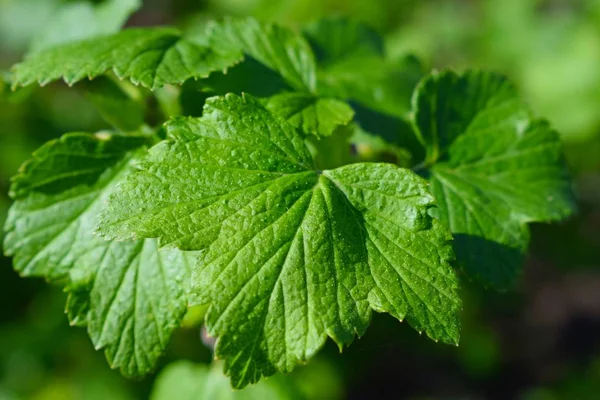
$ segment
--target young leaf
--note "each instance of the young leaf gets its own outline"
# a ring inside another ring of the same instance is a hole
[[[425,164],[432,164],[429,172],[433,193],[438,202],[440,219],[447,224],[455,235],[455,250],[467,273],[485,284],[498,288],[505,288],[511,285],[517,277],[522,260],[522,255],[528,244],[527,222],[558,220],[569,215],[574,207],[568,176],[563,160],[559,137],[544,121],[534,120],[512,86],[503,77],[490,73],[470,71],[460,76],[450,71],[431,75],[420,84],[414,98],[415,127],[427,150]]]
[[[303,132],[323,137],[331,135],[338,127],[348,124],[354,116],[354,112],[350,106],[344,102],[331,98],[321,98],[313,95],[302,93],[295,92],[276,95],[268,99],[266,106],[269,110],[285,119],[295,127],[300,129]]]
[[[88,2],[67,3],[62,5],[47,21],[41,32],[33,39],[29,51],[36,52],[60,44],[89,38],[94,36],[111,34],[119,31],[131,14],[140,8],[141,0],[107,0],[99,4],[92,4]]]
[[[449,263],[452,257],[448,232],[427,213],[433,203],[426,182],[410,171],[388,164],[355,164],[331,170],[317,171],[302,139],[288,123],[270,113],[254,97],[230,95],[207,100],[202,118],[177,118],[166,125],[170,139],[155,146],[109,200],[109,206],[101,218],[99,232],[111,238],[158,237],[162,246],[172,246],[192,250],[206,249],[195,269],[191,292],[195,304],[211,303],[206,322],[209,333],[218,337],[216,356],[225,359],[225,367],[235,387],[241,387],[279,371],[289,371],[312,356],[330,336],[341,347],[350,343],[356,334],[362,335],[367,327],[372,309],[406,320],[416,329],[436,340],[452,343],[458,342],[460,300],[457,294],[457,279]]]
[[[6,222],[5,250],[7,255],[14,255],[14,267],[24,276],[38,276],[64,283],[70,293],[67,305],[67,313],[73,325],[86,326],[96,348],[106,348],[107,357],[113,367],[120,367],[124,375],[139,376],[151,371],[166,346],[171,333],[178,325],[187,307],[187,299],[184,290],[189,279],[191,255],[174,250],[158,252],[156,241],[149,239],[130,242],[108,242],[93,234],[98,214],[105,205],[106,198],[129,172],[131,161],[141,153],[148,142],[148,137],[93,135],[76,133],[66,135],[41,147],[15,178],[10,193],[15,199]]]
[[[168,84],[182,84],[186,79],[206,77],[211,72],[225,69],[241,60],[240,52],[208,48],[191,38],[183,36],[178,30],[169,28],[141,28],[126,30],[119,33],[65,44],[32,54],[13,68],[13,86],[23,86],[37,82],[43,85],[61,78],[70,85],[86,78],[92,79],[111,70],[121,79],[128,79],[132,82],[152,89]]]
[[[282,76],[290,86],[297,90],[314,93],[316,86],[316,69],[314,57],[309,45],[302,36],[278,25],[261,23],[252,18],[236,19],[226,17],[223,21],[210,23],[207,29],[206,34],[208,42],[212,48],[225,49],[233,53],[240,51],[253,58]]]

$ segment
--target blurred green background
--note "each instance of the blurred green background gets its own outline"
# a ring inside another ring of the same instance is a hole
[[[252,15],[297,27],[326,15],[339,15],[357,18],[384,34],[387,54],[392,59],[412,54],[419,58],[427,70],[449,66],[459,70],[468,67],[491,69],[507,74],[517,85],[536,113],[549,119],[562,135],[580,207],[578,215],[558,225],[534,225],[531,249],[522,278],[515,290],[505,293],[488,292],[463,282],[464,303],[462,345],[457,348],[436,344],[388,316],[376,315],[368,332],[341,355],[331,342],[307,367],[300,368],[287,379],[299,394],[309,399],[519,399],[531,400],[600,399],[600,0],[234,0],[149,0],[127,21],[128,26],[170,24],[193,30],[209,18],[225,15]],[[94,351],[84,329],[70,328],[63,312],[65,294],[41,281],[20,279],[11,267],[11,259],[0,257],[0,399],[148,399],[155,377],[130,382],[108,368],[102,353]],[[45,88],[27,88],[12,92],[0,81],[0,223],[4,220],[10,202],[7,195],[10,177],[33,150],[46,141],[69,131],[94,131],[109,127],[89,100],[78,89],[55,83]],[[82,15],[75,8],[90,6],[62,0],[0,0],[0,78],[37,41],[50,37],[52,29],[70,30],[68,15]],[[161,365],[180,358],[210,363],[210,351],[202,344],[199,327],[182,328],[175,336]]]

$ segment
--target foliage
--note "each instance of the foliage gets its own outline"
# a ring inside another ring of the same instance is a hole
[[[70,133],[39,148],[15,177],[9,192],[14,201],[6,222],[4,247],[21,276],[40,276],[62,285],[69,294],[67,312],[72,324],[86,327],[96,349],[104,348],[110,364],[130,377],[151,373],[189,306],[210,304],[205,320],[209,334],[219,338],[215,350],[236,389],[278,372],[289,372],[315,355],[330,336],[341,349],[366,332],[373,311],[388,313],[437,341],[458,345],[461,303],[453,259],[467,278],[498,289],[508,289],[517,279],[529,238],[527,223],[565,219],[575,208],[558,136],[544,120],[536,119],[506,79],[494,73],[470,70],[460,74],[447,70],[424,75],[413,90],[419,70],[408,60],[391,59],[383,49],[383,40],[372,30],[356,22],[337,18],[311,23],[302,33],[251,18],[228,18],[208,23],[203,31],[185,32],[169,28],[136,28],[106,35],[115,29],[100,29],[95,36],[34,51],[13,68],[9,81],[16,87],[62,79],[71,85],[87,78],[95,80],[80,86],[114,128],[112,132]],[[205,103],[197,116],[174,117],[168,110],[183,110],[184,97],[191,95]],[[155,96],[163,103],[164,120],[143,120],[144,101]],[[204,376],[215,372],[182,364],[178,373]],[[171,86],[177,86],[174,98],[160,97]],[[256,83],[261,76],[269,85]]]

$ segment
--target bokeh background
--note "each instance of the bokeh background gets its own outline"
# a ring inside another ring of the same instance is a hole
[[[561,224],[533,226],[532,242],[523,275],[515,289],[505,293],[488,292],[464,281],[463,337],[458,348],[436,344],[388,316],[376,315],[366,335],[341,354],[331,342],[311,363],[290,375],[298,391],[309,399],[462,399],[587,400],[600,399],[600,0],[260,0],[148,0],[126,24],[130,26],[170,24],[193,30],[208,19],[224,15],[252,15],[297,27],[323,16],[338,15],[358,18],[384,35],[388,57],[397,59],[412,54],[420,60],[425,70],[450,66],[458,70],[468,66],[496,70],[511,77],[537,114],[547,117],[562,134],[579,204],[579,214]],[[144,399],[149,396],[155,376],[132,382],[109,369],[102,354],[94,351],[84,329],[70,328],[63,312],[65,295],[41,280],[22,279],[12,270],[10,258],[0,258],[0,400],[17,399]],[[4,220],[10,201],[7,196],[10,177],[36,147],[68,131],[94,131],[109,127],[79,90],[60,84],[11,92],[0,83],[0,223]],[[0,74],[4,74],[71,2],[57,0],[0,0]],[[202,344],[198,327],[182,328],[173,339],[162,365],[181,358],[210,363],[210,351]]]

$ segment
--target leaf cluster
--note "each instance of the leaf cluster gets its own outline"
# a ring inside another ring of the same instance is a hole
[[[96,133],[70,133],[39,148],[14,178],[10,193],[14,200],[6,225],[5,253],[14,257],[14,268],[24,276],[39,276],[62,285],[68,293],[67,313],[73,325],[86,326],[95,347],[104,349],[111,365],[131,377],[151,372],[190,305],[210,305],[204,321],[209,334],[219,338],[215,350],[234,386],[240,388],[277,372],[288,372],[311,358],[330,337],[341,349],[366,332],[373,311],[387,313],[437,341],[458,345],[461,307],[458,272],[487,286],[506,290],[517,280],[529,237],[527,223],[564,219],[574,208],[559,137],[546,122],[533,116],[512,85],[502,76],[484,71],[434,71],[424,76],[414,58],[389,59],[378,33],[358,23],[336,18],[317,21],[299,33],[278,25],[247,19],[228,18],[210,23],[202,32],[186,33],[170,28],[138,28],[56,45],[34,52],[14,67],[10,81],[14,87],[63,79],[69,85],[88,79],[80,85],[115,130]],[[145,121],[143,101],[154,95],[168,121]]]

